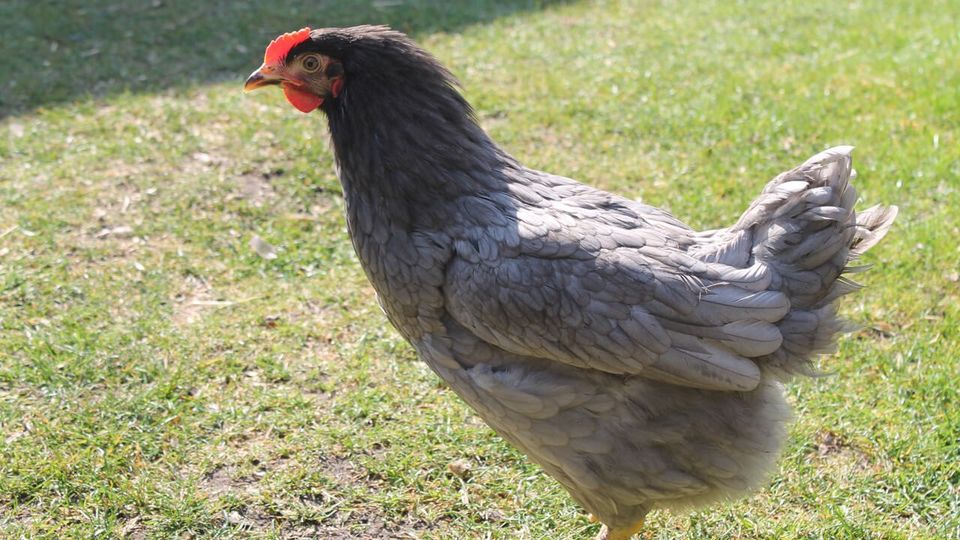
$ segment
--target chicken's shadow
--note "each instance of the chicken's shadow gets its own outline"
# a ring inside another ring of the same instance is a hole
[[[414,36],[440,31],[451,32],[513,13],[537,9],[569,0],[435,0],[295,1],[253,0],[198,2],[191,0],[144,0],[125,2],[114,0],[67,0],[59,2],[37,2],[17,1],[0,4],[0,73],[0,118],[56,104],[126,92],[147,92],[231,80],[241,81],[256,65],[266,43],[278,34],[305,26],[319,27],[364,24],[386,24]]]

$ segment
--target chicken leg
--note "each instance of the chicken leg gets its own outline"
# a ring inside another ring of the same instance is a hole
[[[595,540],[628,540],[641,530],[644,524],[644,520],[642,519],[633,525],[627,527],[611,529],[607,525],[603,525]]]

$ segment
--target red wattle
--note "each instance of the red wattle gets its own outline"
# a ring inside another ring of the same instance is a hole
[[[308,113],[320,106],[323,102],[323,98],[309,92],[301,90],[297,87],[287,84],[282,84],[283,91],[286,98],[290,104],[303,113]]]

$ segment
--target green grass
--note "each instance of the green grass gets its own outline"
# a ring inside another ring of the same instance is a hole
[[[960,538],[960,281],[960,31],[960,5],[953,1],[769,2],[378,2],[226,2],[195,7],[193,2],[13,2],[0,4],[0,379],[0,538],[585,538],[596,530],[556,484],[490,431],[421,364],[380,313],[348,242],[322,116],[298,114],[274,91],[245,97],[239,89],[271,36],[300,27],[385,21],[411,33],[455,72],[491,134],[525,163],[669,208],[696,227],[729,225],[769,177],[832,144],[855,144],[862,204],[899,203],[902,215],[888,238],[865,258],[876,267],[862,279],[870,286],[844,304],[844,314],[861,325],[822,366],[835,375],[790,385],[798,416],[775,479],[751,498],[684,516],[653,513],[644,538]],[[248,245],[254,234],[277,246],[277,259],[262,259]],[[446,470],[457,459],[473,465],[465,480]]]

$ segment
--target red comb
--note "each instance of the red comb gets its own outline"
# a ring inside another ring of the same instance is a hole
[[[271,41],[265,51],[264,60],[264,64],[278,63],[282,62],[291,49],[297,45],[308,39],[311,31],[308,26],[297,31],[283,34]]]

